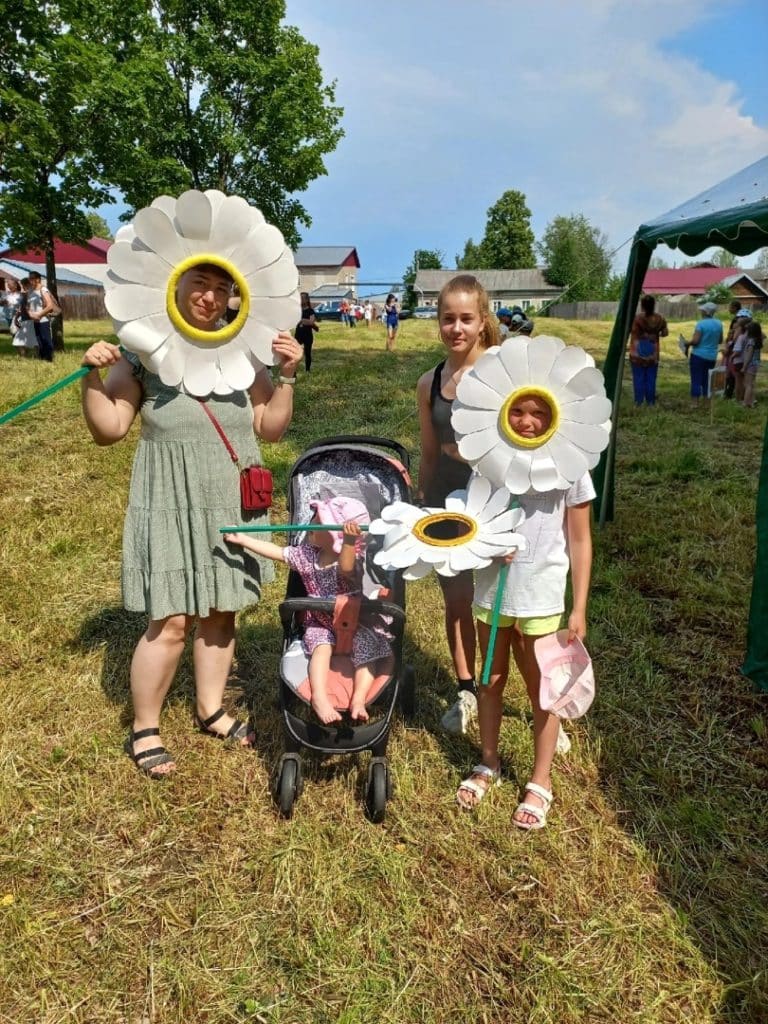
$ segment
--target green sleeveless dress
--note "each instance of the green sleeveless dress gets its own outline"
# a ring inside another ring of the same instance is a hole
[[[145,369],[133,354],[125,354],[144,392],[140,407],[141,433],[134,459],[123,537],[122,582],[123,601],[126,610],[146,612],[152,620],[178,614],[206,617],[213,611],[236,611],[259,601],[262,583],[273,579],[273,564],[223,540],[219,527],[268,520],[268,513],[241,511],[238,472],[215,428],[196,399],[162,383],[158,377]],[[259,447],[253,429],[253,409],[248,393],[239,392],[223,397],[211,395],[206,401],[224,430],[242,465],[261,464]]]

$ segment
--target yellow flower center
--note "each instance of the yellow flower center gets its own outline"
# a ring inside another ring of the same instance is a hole
[[[412,528],[412,534],[420,541],[430,546],[445,547],[460,546],[469,542],[475,535],[478,529],[475,520],[468,516],[458,513],[447,511],[437,513],[423,517],[416,522]]]
[[[504,402],[500,411],[498,423],[500,431],[515,445],[522,448],[534,449],[543,446],[554,436],[559,427],[560,413],[559,405],[556,398],[552,392],[542,387],[527,385],[512,392]]]
[[[246,280],[236,267],[228,260],[216,254],[204,253],[188,257],[175,266],[169,278],[166,293],[166,307],[169,318],[177,331],[187,337],[197,341],[215,344],[226,343],[236,336],[244,325],[250,308],[250,296]],[[238,289],[241,301],[237,315],[231,323],[212,331],[204,330],[189,323],[183,316],[178,306],[176,296],[179,280],[184,273],[202,264],[209,264],[220,268],[231,277]]]

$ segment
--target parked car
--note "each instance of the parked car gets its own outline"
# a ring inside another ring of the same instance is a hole
[[[437,306],[417,306],[413,312],[413,316],[418,319],[437,319]]]
[[[325,303],[318,303],[314,308],[315,317],[317,321],[332,321],[341,322],[340,302],[336,301]]]
[[[412,309],[404,307],[405,308],[401,308],[399,315],[400,320],[411,318],[413,314]]]

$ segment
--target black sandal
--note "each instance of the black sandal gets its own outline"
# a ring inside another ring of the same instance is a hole
[[[164,764],[174,763],[174,759],[162,745],[145,750],[138,753],[134,751],[134,741],[161,734],[159,728],[149,728],[135,732],[131,731],[124,744],[125,751],[131,758],[139,770],[150,778],[156,780],[165,779],[174,772],[168,772],[160,773],[152,770]]]
[[[248,727],[246,723],[235,720],[227,733],[221,733],[210,727],[228,712],[222,707],[207,719],[203,720],[195,713],[195,720],[198,728],[202,733],[220,740],[230,740],[238,742],[241,746],[254,747],[255,734]],[[249,740],[248,744],[243,744],[241,740]]]

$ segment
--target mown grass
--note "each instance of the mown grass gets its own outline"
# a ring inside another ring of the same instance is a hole
[[[510,687],[502,748],[511,779],[470,818],[453,810],[454,787],[476,758],[475,739],[448,739],[437,726],[453,690],[435,580],[410,585],[406,655],[418,672],[417,720],[395,726],[389,751],[398,789],[382,827],[365,822],[361,805],[366,757],[308,763],[306,788],[291,823],[277,819],[267,790],[282,744],[275,702],[280,578],[240,621],[237,664],[228,701],[253,708],[260,735],[256,754],[226,750],[192,730],[191,670],[185,658],[164,718],[164,737],[180,763],[176,777],[161,786],[141,778],[121,750],[129,719],[126,669],[143,621],[118,606],[122,515],[136,434],[111,450],[94,447],[80,418],[75,386],[1,429],[0,694],[0,1020],[37,1023],[244,1022],[279,1024],[597,1022],[758,1024],[768,1019],[766,823],[766,705],[739,676],[753,559],[754,506],[765,403],[754,413],[720,402],[714,418],[688,410],[684,360],[665,342],[658,410],[621,409],[616,521],[597,536],[590,639],[601,690],[593,712],[571,729],[574,750],[558,764],[551,824],[542,834],[517,834],[508,824],[531,761],[530,723],[520,687]],[[346,331],[324,323],[312,373],[298,382],[295,421],[286,440],[264,452],[280,483],[307,442],[331,433],[368,432],[392,437],[416,452],[415,381],[439,356],[432,323],[405,322],[395,355],[385,354],[382,329]],[[3,411],[76,367],[95,325],[69,325],[69,352],[49,365],[18,359],[2,340]],[[550,321],[545,330],[604,353],[611,324]]]

